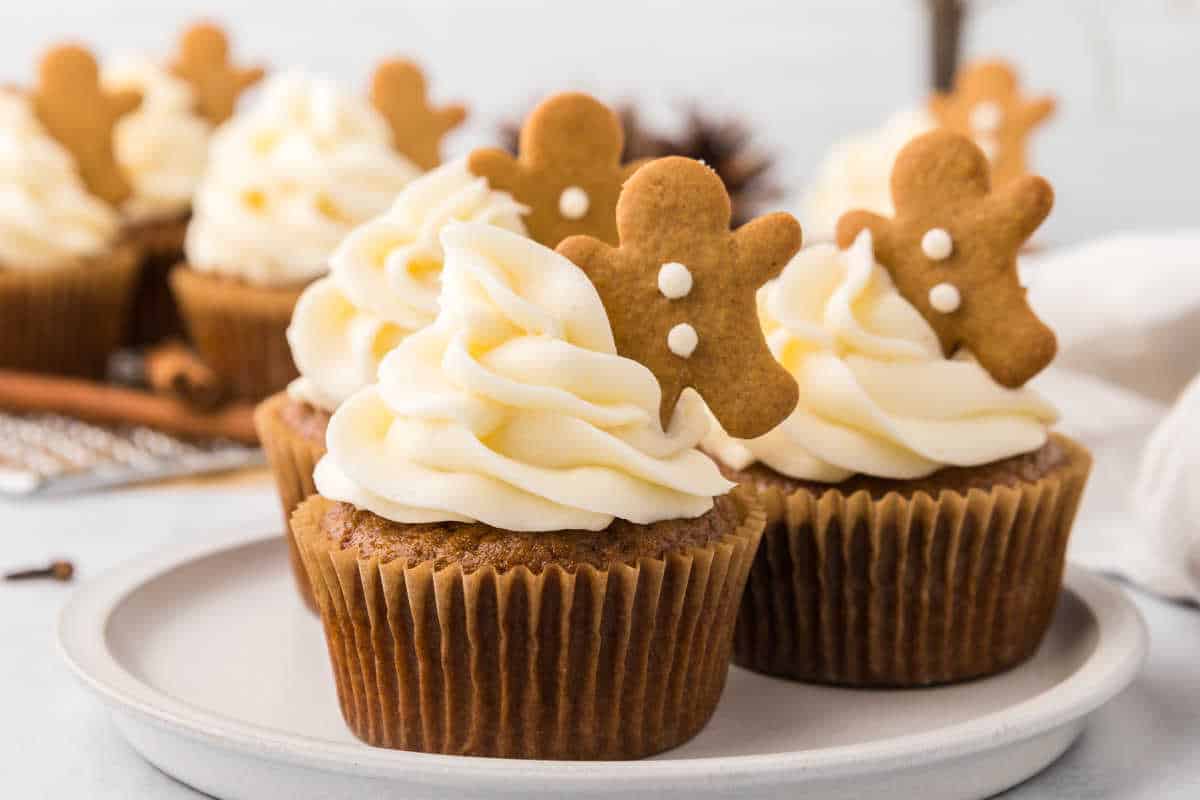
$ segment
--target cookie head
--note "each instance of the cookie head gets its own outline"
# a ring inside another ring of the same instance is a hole
[[[1030,308],[1017,274],[1017,252],[1051,211],[1054,193],[1044,178],[1028,176],[998,187],[992,187],[987,156],[967,138],[942,129],[916,138],[900,152],[892,173],[892,192],[896,213],[890,218],[863,211],[848,212],[838,223],[837,245],[848,249],[864,232],[870,237],[877,262],[887,269],[902,296],[923,315],[937,335],[947,357],[966,346],[1001,386],[1020,387],[1049,364],[1056,352],[1056,337]]]
[[[619,119],[613,111],[589,95],[581,93],[561,93],[544,100],[525,121],[519,137],[519,154],[515,157],[500,149],[485,149],[472,152],[467,165],[474,174],[487,178],[492,187],[508,192],[530,209],[525,221],[532,238],[551,248],[570,235],[589,235],[614,245],[617,241],[615,211],[622,184],[641,163],[621,164],[624,137]]]
[[[100,85],[98,64],[88,49],[73,44],[57,46],[47,52],[40,62],[36,86],[31,97],[36,114],[48,133],[72,155],[83,181],[91,193],[115,206],[126,200],[133,191],[114,158],[113,129],[119,118],[137,108],[141,101],[140,93],[131,90],[109,91]]]
[[[214,125],[222,123],[232,115],[238,99],[243,91],[258,82],[265,74],[263,67],[242,68],[231,62],[228,37],[222,28],[211,22],[197,22],[186,29],[180,37],[177,54],[170,64],[172,72],[192,86],[197,112]]]
[[[557,249],[585,270],[596,286],[608,314],[619,353],[648,367],[657,377],[662,390],[660,416],[663,427],[668,428],[678,397],[689,386],[699,393],[726,431],[739,438],[756,438],[777,425],[795,409],[799,392],[793,377],[771,356],[759,324],[755,298],[758,287],[778,274],[801,245],[800,225],[788,214],[767,215],[730,231],[730,202],[722,182],[710,168],[689,158],[667,157],[642,166],[625,185],[616,208],[620,246],[613,247],[595,237],[577,236],[564,240]]]
[[[467,116],[466,107],[458,103],[436,108],[429,104],[425,76],[418,66],[406,60],[393,59],[385,61],[377,67],[372,77],[369,94],[373,106],[382,114],[391,129],[394,149],[425,170],[435,169],[441,162],[441,141],[447,133],[461,124]]]

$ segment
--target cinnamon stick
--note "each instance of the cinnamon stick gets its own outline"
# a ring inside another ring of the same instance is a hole
[[[153,392],[171,396],[200,411],[211,411],[220,405],[225,396],[225,388],[219,376],[190,349],[178,340],[171,340],[150,348],[145,352],[143,365],[145,380]]]
[[[5,370],[0,370],[0,409],[21,413],[57,413],[95,423],[141,425],[179,436],[202,438],[224,438],[250,445],[258,444],[253,422],[253,403],[233,403],[211,413],[202,413],[173,398],[160,396],[143,391],[116,387],[90,381]]]

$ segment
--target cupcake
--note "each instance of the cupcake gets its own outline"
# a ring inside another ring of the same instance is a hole
[[[111,131],[113,123],[137,104],[137,95],[107,92],[99,86],[97,64],[87,51],[74,45],[52,49],[41,61],[37,87],[27,94],[0,90],[0,220],[0,368],[52,372],[91,377],[103,376],[109,355],[120,343],[138,270],[137,249],[121,238],[117,208],[127,192],[112,156]]]
[[[240,69],[229,64],[226,35],[213,24],[199,23],[186,30],[180,40],[178,55],[166,62],[143,56],[123,55],[104,65],[102,84],[113,91],[136,91],[142,98],[139,108],[119,120],[114,130],[114,155],[131,187],[131,195],[120,205],[125,236],[140,248],[143,261],[129,337],[130,345],[149,344],[183,332],[182,322],[167,284],[167,272],[183,259],[183,244],[194,195],[206,165],[209,141],[213,128],[226,120],[239,94],[262,77],[261,68]],[[221,83],[219,98],[212,98],[213,80]]]
[[[353,393],[374,382],[380,359],[409,335],[432,322],[436,316],[443,252],[439,236],[443,226],[454,221],[492,224],[523,235],[522,207],[509,194],[489,189],[486,180],[471,175],[461,159],[433,170],[407,185],[387,212],[354,231],[330,257],[331,273],[309,285],[298,301],[286,335],[300,375],[286,390],[264,401],[256,411],[256,425],[278,487],[286,521],[299,503],[314,492],[312,471],[324,451],[325,433],[330,414]],[[305,601],[316,610],[292,537],[288,536],[298,586]]]
[[[202,357],[228,382],[236,397],[259,400],[286,387],[297,375],[284,335],[293,309],[305,287],[327,271],[329,255],[353,228],[387,209],[401,189],[423,171],[396,146],[387,115],[365,99],[347,93],[329,81],[288,73],[269,80],[255,108],[237,114],[214,134],[207,170],[199,186],[185,244],[187,263],[171,273],[171,285],[192,338]]]
[[[320,609],[344,718],[355,735],[372,745],[437,753],[526,758],[633,759],[669,749],[696,734],[710,718],[725,683],[734,618],[764,518],[752,491],[734,488],[697,446],[709,427],[705,404],[723,410],[751,381],[724,379],[731,368],[787,377],[768,352],[752,310],[759,276],[776,274],[799,245],[799,228],[789,216],[766,217],[731,233],[729,202],[718,177],[701,163],[675,157],[647,164],[624,184],[616,210],[617,247],[589,235],[571,235],[554,250],[496,226],[459,222],[441,230],[444,263],[438,317],[383,358],[378,383],[354,393],[333,413],[314,480],[319,493],[300,504],[291,526]],[[666,309],[691,315],[699,341],[686,354],[660,333]],[[780,415],[747,399],[722,423],[750,429],[777,424]],[[621,306],[620,298],[641,298],[642,318]],[[668,261],[674,276],[660,291],[657,275]],[[689,272],[691,286],[683,292],[680,270]],[[721,356],[749,353],[749,364]]]
[[[1053,193],[1041,178],[1027,177],[990,189],[988,160],[968,139],[943,131],[918,137],[901,152],[892,179],[896,215],[890,219],[861,211],[846,215],[838,225],[839,244],[805,248],[760,295],[760,317],[773,353],[800,383],[800,404],[781,426],[749,441],[713,431],[704,444],[734,479],[757,490],[769,517],[739,618],[734,661],[753,670],[793,679],[852,686],[924,686],[991,675],[1022,662],[1035,652],[1050,622],[1060,590],[1067,541],[1092,460],[1085,448],[1049,430],[1057,412],[1025,383],[1051,361],[1055,336],[1030,311],[1016,275],[1016,252],[1049,212]]]
[[[851,209],[863,209],[886,215],[893,214],[888,180],[897,155],[909,141],[936,128],[944,128],[971,137],[989,158],[997,186],[1027,175],[1026,151],[1032,131],[1054,110],[1054,100],[1047,97],[1028,99],[1022,95],[1015,70],[1006,62],[995,60],[969,63],[956,76],[952,92],[934,94],[922,108],[895,113],[881,128],[849,137],[834,146],[819,166],[815,177],[803,197],[801,216],[809,242],[832,242],[839,217]]]

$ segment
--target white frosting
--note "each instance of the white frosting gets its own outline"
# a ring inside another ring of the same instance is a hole
[[[687,323],[681,323],[672,327],[668,333],[667,342],[668,348],[673,354],[686,359],[692,355],[699,343],[698,333],[693,326]]]
[[[559,211],[564,218],[575,220],[583,218],[587,213],[590,206],[590,199],[585,190],[577,186],[569,186],[561,192],[559,202]]]
[[[162,65],[145,58],[125,58],[105,67],[102,81],[109,89],[133,89],[141,92],[142,99],[138,109],[118,120],[114,133],[114,147],[117,161],[133,188],[133,195],[125,204],[123,211],[134,219],[180,214],[188,210],[206,164],[211,125],[195,112],[195,97],[189,84],[173,75]]]
[[[658,286],[662,294],[669,299],[681,299],[689,294],[693,286],[693,277],[689,269],[684,265],[678,262],[667,262],[661,266],[658,276]]]
[[[709,427],[703,404],[693,392],[684,394],[666,433],[659,423],[660,386],[646,366],[617,355],[608,319],[596,288],[576,265],[548,248],[497,227],[468,223],[446,227],[441,236],[446,255],[438,321],[409,337],[383,360],[378,383],[353,395],[333,415],[327,434],[328,453],[315,470],[316,486],[323,496],[352,503],[396,522],[477,521],[508,530],[601,530],[617,517],[643,524],[702,515],[712,508],[712,498],[733,487],[695,446]]]
[[[332,82],[291,73],[270,80],[256,107],[231,119],[214,135],[208,167],[195,200],[195,213],[186,241],[187,260],[194,269],[226,274],[255,284],[275,286],[302,285],[325,272],[329,255],[353,228],[385,210],[403,187],[421,172],[414,164],[392,149],[390,127],[366,99],[344,92]]]
[[[862,233],[849,252],[825,244],[803,249],[777,278],[760,291],[760,313],[771,351],[798,381],[801,401],[791,416],[769,434],[750,441],[734,440],[715,429],[704,443],[710,452],[737,469],[759,460],[787,476],[836,483],[856,473],[899,479],[923,477],[945,466],[981,465],[1038,449],[1046,442],[1048,425],[1057,418],[1054,409],[1033,390],[1002,388],[966,351],[946,360],[935,333],[920,313],[899,294],[886,270],[874,262],[869,232]]]
[[[961,305],[961,295],[958,289],[952,284],[943,282],[936,285],[929,290],[929,302],[932,308],[940,313],[947,314],[957,311]]]
[[[435,320],[443,255],[439,234],[444,226],[453,221],[487,223],[522,234],[526,233],[521,218],[526,209],[505,192],[490,189],[486,179],[472,175],[462,160],[441,166],[408,184],[388,211],[352,232],[330,258],[331,275],[310,285],[301,296],[288,330],[288,340],[301,377],[289,387],[293,396],[331,412],[355,391],[374,381],[380,360],[405,337]]]
[[[906,144],[914,138],[935,128],[937,122],[924,110],[898,113],[881,128],[846,139],[833,147],[819,167],[804,196],[801,216],[806,242],[829,242],[834,240],[837,220],[847,211],[861,209],[891,216],[894,212],[890,191],[890,175],[896,157]]]
[[[118,217],[108,205],[87,191],[68,152],[43,129],[25,97],[0,90],[0,268],[49,268],[70,258],[98,253],[110,244],[118,230]]]
[[[944,228],[932,228],[923,235],[921,242],[922,251],[930,259],[939,261],[947,258],[953,253],[953,241],[950,235]]]

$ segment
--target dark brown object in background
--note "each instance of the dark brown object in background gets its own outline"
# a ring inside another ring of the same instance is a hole
[[[702,161],[714,169],[726,186],[733,209],[732,224],[737,227],[761,213],[767,204],[779,198],[781,192],[773,177],[774,159],[753,146],[753,129],[744,121],[735,117],[719,118],[703,113],[693,104],[689,103],[684,130],[677,136],[666,136],[650,129],[642,123],[635,105],[627,103],[615,108],[624,129],[625,141],[621,163],[677,155]],[[520,123],[506,122],[500,126],[501,146],[513,153],[517,152]]]
[[[965,0],[925,0],[930,16],[931,88],[936,91],[948,91],[952,86],[959,62],[963,26],[967,11]]]
[[[74,574],[74,565],[69,561],[57,560],[52,562],[46,567],[9,572],[3,576],[5,581],[18,581],[47,578],[62,582],[70,581]]]
[[[17,413],[56,413],[99,424],[126,424],[147,426],[177,436],[226,439],[254,446],[258,441],[253,422],[253,406],[249,404],[231,404],[211,413],[198,412],[173,399],[156,396],[147,392],[116,387],[90,381],[0,370],[0,408]]]
[[[210,411],[219,406],[226,396],[226,389],[219,376],[189,348],[179,340],[171,340],[147,350],[144,359],[144,372],[146,382],[152,391],[172,397],[197,410]]]
[[[141,274],[135,291],[126,340],[127,345],[133,347],[151,345],[172,337],[183,337],[184,327],[178,307],[168,285],[167,277],[170,270],[184,259],[184,242],[190,213],[185,212],[174,216],[157,217],[126,224],[124,238],[138,248],[142,255]]]

